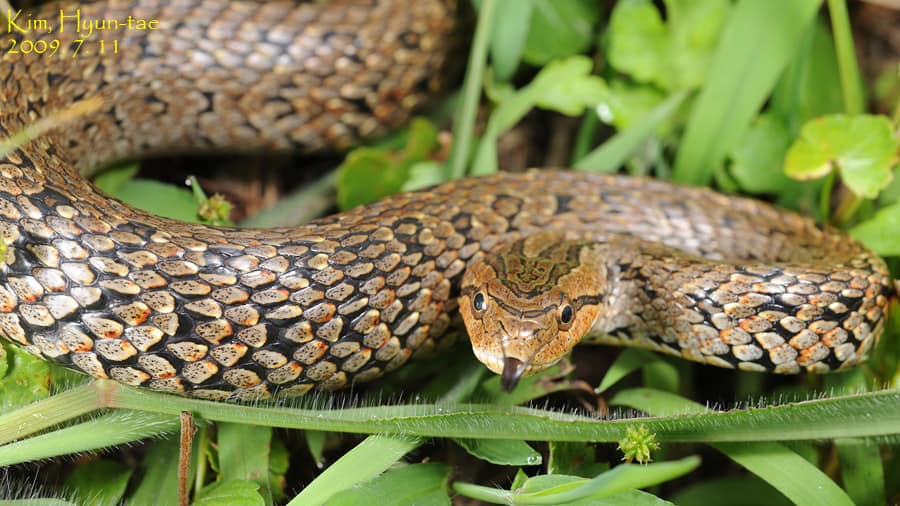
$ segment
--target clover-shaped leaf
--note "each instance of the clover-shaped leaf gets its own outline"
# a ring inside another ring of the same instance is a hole
[[[668,90],[693,89],[702,83],[730,8],[728,0],[665,0],[666,22],[651,0],[625,0],[618,3],[611,16],[609,34],[608,57],[613,67],[640,82],[651,83]]]

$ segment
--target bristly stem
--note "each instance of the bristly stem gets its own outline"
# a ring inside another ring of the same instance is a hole
[[[447,166],[447,178],[459,178],[465,175],[467,162],[470,153],[478,106],[480,99],[486,64],[491,29],[494,23],[497,0],[482,0],[477,25],[470,54],[463,86],[463,95],[461,104],[455,119],[453,142]]]

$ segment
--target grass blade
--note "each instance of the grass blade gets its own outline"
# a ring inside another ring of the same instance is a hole
[[[287,505],[292,506],[325,504],[333,495],[354,485],[368,480],[380,474],[410,451],[416,448],[422,441],[421,439],[398,436],[374,435],[369,437],[345,454],[320,475]]]
[[[708,79],[704,85],[688,121],[685,134],[675,162],[674,179],[683,183],[704,184],[711,180],[715,168],[720,164],[736,142],[740,140],[773,88],[777,79],[789,61],[796,53],[808,28],[823,0],[795,0],[788,2],[777,0],[741,0],[736,6],[722,35],[719,47],[713,58]]]
[[[796,504],[839,505],[852,505],[853,501],[831,479],[815,466],[793,451],[781,444],[763,441],[751,445],[746,443],[717,443],[712,446],[774,487]],[[621,392],[611,400],[610,404],[623,404],[654,415],[659,411],[667,412],[677,410],[702,413],[710,410],[699,404],[670,393],[645,389],[634,389]]]
[[[618,133],[575,163],[574,168],[581,170],[589,170],[601,172],[612,172],[624,164],[632,155],[656,130],[659,125],[671,117],[687,97],[687,92],[679,92],[674,94],[652,110],[638,123],[625,130]]]

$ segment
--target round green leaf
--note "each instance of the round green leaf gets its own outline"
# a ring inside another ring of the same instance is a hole
[[[832,115],[818,118],[806,123],[801,130],[800,138],[789,149],[785,163],[785,173],[796,180],[807,180],[819,178],[838,168],[844,182],[857,195],[871,199],[877,197],[879,192],[886,187],[892,178],[891,167],[897,159],[898,141],[894,135],[890,121],[885,116],[864,115],[858,116]]]

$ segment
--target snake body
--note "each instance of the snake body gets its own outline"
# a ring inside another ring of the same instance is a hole
[[[111,160],[173,150],[342,148],[403,121],[424,99],[445,61],[444,45],[452,30],[452,1],[334,1],[324,5],[203,1],[130,0],[83,5],[82,17],[160,19],[158,31],[119,32],[118,54],[89,52],[73,59],[4,53],[0,74],[0,134],[7,135],[77,99],[102,97],[101,109],[7,153],[0,161],[0,237],[8,247],[0,278],[0,334],[37,355],[94,376],[158,390],[213,399],[239,399],[337,389],[379,377],[418,356],[433,356],[450,345],[445,335],[459,306],[478,356],[496,371],[511,363],[516,376],[555,361],[583,336],[605,335],[600,341],[648,347],[718,366],[784,373],[831,370],[857,365],[881,333],[891,289],[885,263],[842,232],[760,202],[652,180],[553,170],[465,179],[395,196],[295,228],[256,230],[186,224],[143,213],[103,194],[77,175],[78,170]],[[71,35],[28,33],[15,39],[61,37],[71,46]],[[485,297],[484,311],[472,311],[476,294]],[[563,305],[571,306],[572,320],[562,323]]]

